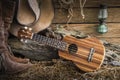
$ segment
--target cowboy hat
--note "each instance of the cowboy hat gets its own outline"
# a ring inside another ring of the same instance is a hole
[[[9,29],[10,33],[11,33],[16,36],[18,36],[18,30],[23,27],[26,26],[32,28],[33,32],[36,33],[37,33],[47,28],[51,23],[54,16],[54,11],[52,3],[52,0],[40,0],[40,5],[38,8],[38,2],[35,0],[18,0],[18,4],[17,17],[16,15],[17,22],[14,22],[11,26],[10,31]]]

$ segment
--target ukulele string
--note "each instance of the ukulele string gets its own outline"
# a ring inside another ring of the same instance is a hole
[[[83,0],[85,1],[82,0],[79,0],[80,3],[81,15],[84,20],[85,18],[84,10],[83,9],[87,0]],[[83,3],[81,2],[83,1]]]

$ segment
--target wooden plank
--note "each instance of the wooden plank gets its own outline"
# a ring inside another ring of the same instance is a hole
[[[66,29],[73,30],[77,30],[89,35],[99,37],[104,37],[109,38],[114,37],[112,38],[116,37],[120,37],[120,23],[111,23],[107,24],[109,31],[108,32],[104,34],[100,34],[96,32],[96,27],[97,29],[98,24],[69,24],[69,27]],[[57,25],[55,24],[51,25],[55,27]],[[60,24],[61,26],[65,26],[65,24]]]
[[[84,9],[85,16],[86,16],[85,20],[83,20],[81,14],[80,13],[80,9],[76,8],[74,8],[73,18],[71,19],[70,23],[94,23],[98,22],[98,17],[99,9],[97,8],[88,8]],[[54,23],[66,23],[68,20],[68,16],[67,18],[68,14],[68,11],[64,9],[55,9],[55,16],[53,22]],[[116,22],[114,23],[120,22],[120,13],[119,15],[120,11],[119,9],[120,9],[120,8],[110,8],[108,10],[108,15],[109,13],[107,20],[107,22]]]
[[[113,44],[120,45],[120,38],[115,38],[117,37],[111,38],[113,37],[109,38],[100,38],[98,39],[104,40],[108,42]]]
[[[104,4],[108,6],[109,7],[119,7],[120,5],[120,0],[87,0],[86,5],[85,3],[85,7],[99,7],[100,4]],[[56,8],[60,8],[60,4],[59,1],[61,0],[54,0],[55,9]],[[78,8],[79,7],[80,7],[79,3],[80,5],[79,0],[74,0],[74,2],[73,6]],[[62,5],[62,7],[66,7],[66,5]]]

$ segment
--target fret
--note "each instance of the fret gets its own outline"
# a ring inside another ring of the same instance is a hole
[[[35,39],[36,41],[40,41],[38,39],[37,33]]]
[[[59,48],[59,44],[58,46],[59,41],[56,40],[56,48],[60,49]]]
[[[42,37],[41,35],[41,43],[45,44],[44,40],[45,40],[43,35]]]
[[[62,49],[62,42],[61,41],[58,43],[61,49]]]
[[[37,42],[41,42],[41,38],[42,39],[40,35],[37,37],[39,37],[39,41]]]
[[[61,50],[65,50],[67,46],[67,43],[56,39],[50,38],[40,35],[34,34],[32,40],[36,41],[43,44],[56,48]]]
[[[61,43],[61,41],[58,41],[57,45],[59,45],[57,47],[61,49],[62,48]]]
[[[67,46],[67,43],[63,42],[61,44],[62,50],[65,50]]]
[[[56,48],[60,49],[59,48],[58,41],[55,40],[55,44]]]
[[[43,41],[43,36],[39,35],[39,42],[43,44],[44,44]]]
[[[48,45],[48,40],[45,36],[43,39],[43,43],[47,45]]]
[[[39,41],[39,34],[37,38],[36,36],[36,41]]]
[[[37,35],[35,34],[33,34],[33,36],[32,40],[36,41],[36,39]]]
[[[62,42],[62,47],[65,48],[66,48],[67,44],[66,42]]]
[[[62,50],[64,49],[61,47],[63,47],[62,42],[61,40],[59,44],[59,45]]]
[[[54,42],[52,38],[50,38],[50,42],[51,42],[50,44],[53,48],[54,46],[54,44],[53,46]]]
[[[53,46],[56,47],[57,47],[56,41],[57,40],[53,39],[53,43],[54,41]]]
[[[54,39],[50,38],[48,40],[48,45],[53,46],[53,40]]]
[[[49,45],[49,39],[45,38],[45,41],[46,45]]]
[[[44,36],[41,36],[41,41],[40,42],[44,44]]]

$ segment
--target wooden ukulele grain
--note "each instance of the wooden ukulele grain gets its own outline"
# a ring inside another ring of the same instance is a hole
[[[58,49],[59,49],[59,56],[65,58],[65,59],[73,61],[77,67],[86,72],[97,70],[101,65],[103,61],[105,54],[105,49],[103,45],[98,39],[94,38],[93,38],[77,39],[73,37],[69,36],[70,37],[66,36],[63,40],[64,41],[58,41],[60,40],[49,38],[44,36],[36,35],[38,34],[33,34],[30,29],[26,27],[25,29],[20,29],[20,31],[18,31],[18,35],[19,35],[18,37],[25,39],[31,39],[33,40],[49,46],[54,47]]]
[[[98,39],[94,38],[79,39],[74,38],[69,36],[68,38],[68,36],[66,37],[62,40],[70,44],[76,44],[78,46],[78,50],[77,53],[73,54],[71,54],[61,51],[59,51],[59,56],[66,59],[73,61],[77,67],[86,72],[93,71],[99,69],[104,59],[105,53],[105,49],[103,45]],[[95,49],[95,51],[92,57],[92,61],[90,62],[88,61],[88,57],[90,53],[90,49],[93,48]]]

